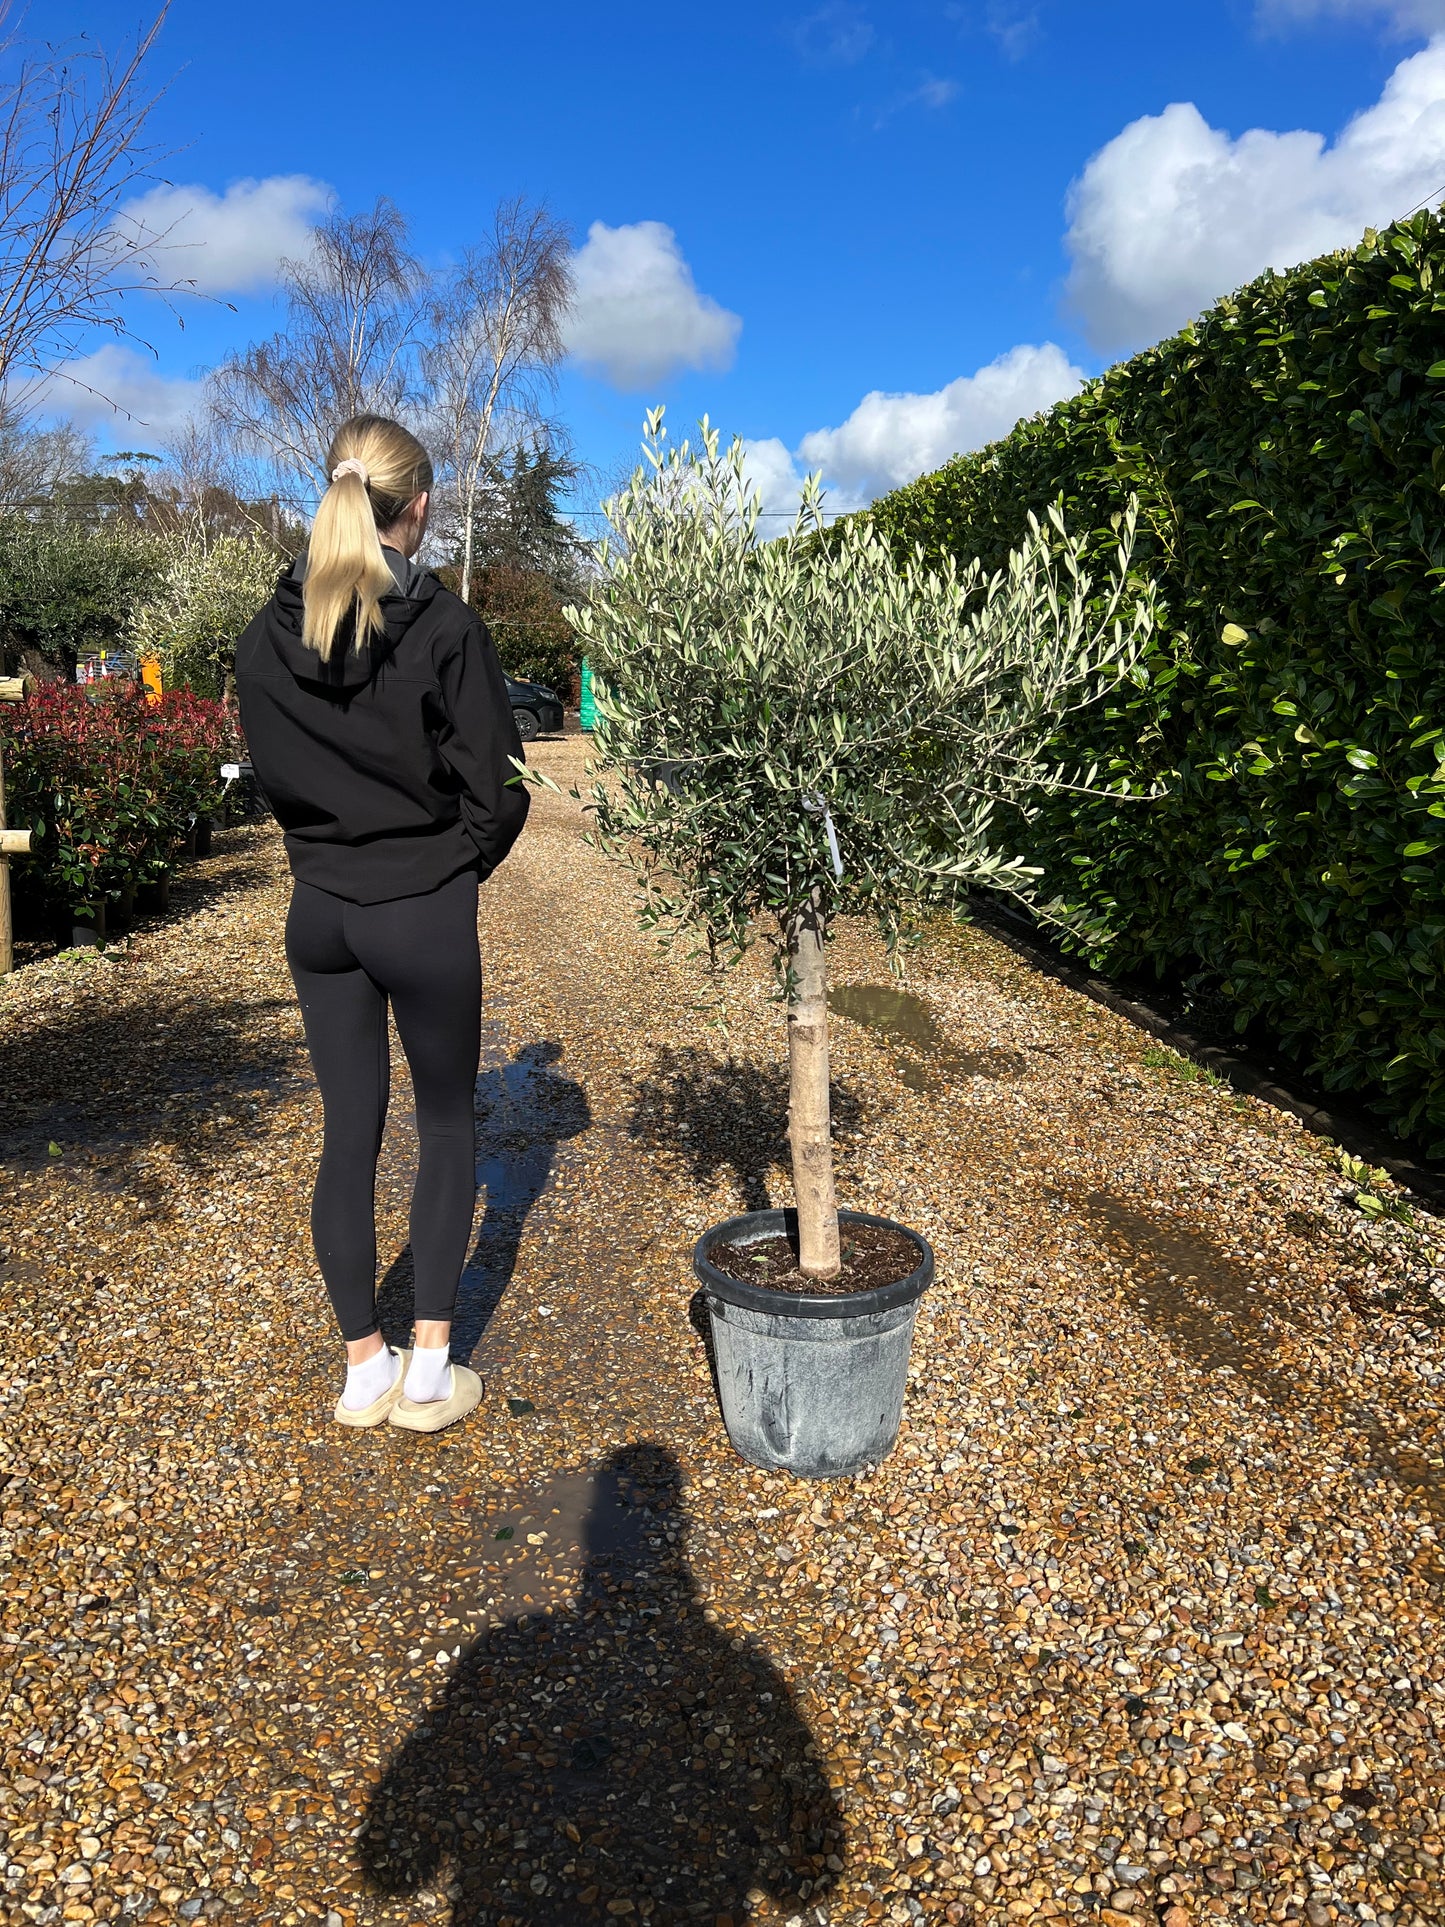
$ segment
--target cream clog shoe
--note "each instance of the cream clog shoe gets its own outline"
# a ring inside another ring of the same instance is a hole
[[[363,1408],[346,1408],[339,1397],[334,1412],[334,1420],[342,1425],[358,1428],[370,1428],[385,1423],[402,1395],[405,1378],[411,1355],[411,1348],[401,1350],[393,1348],[393,1355],[400,1360],[400,1369],[392,1386],[375,1401]]]
[[[451,1389],[446,1399],[423,1402],[412,1401],[403,1395],[396,1400],[389,1413],[390,1424],[401,1429],[425,1433],[439,1431],[468,1415],[479,1406],[483,1391],[483,1382],[479,1375],[469,1368],[453,1364],[449,1366]]]

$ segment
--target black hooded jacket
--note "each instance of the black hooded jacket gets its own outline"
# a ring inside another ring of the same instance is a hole
[[[522,829],[531,799],[508,759],[522,750],[493,642],[475,615],[429,573],[387,549],[397,590],[380,598],[385,629],[358,652],[344,628],[328,663],[301,641],[303,558],[281,578],[271,599],[247,627],[236,648],[236,674],[243,728],[255,777],[282,827],[294,877],[352,902],[371,903],[429,892],[470,867],[485,877],[504,859]]]

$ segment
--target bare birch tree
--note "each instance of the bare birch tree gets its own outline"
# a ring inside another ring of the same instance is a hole
[[[44,503],[61,484],[74,480],[92,465],[95,453],[90,438],[73,424],[66,421],[43,429],[26,420],[17,408],[0,406],[0,511]]]
[[[301,508],[326,481],[321,465],[332,436],[343,422],[360,413],[400,414],[417,398],[418,354],[429,289],[412,251],[405,219],[391,201],[381,197],[370,211],[349,217],[337,211],[318,227],[309,257],[282,262],[281,284],[287,312],[285,329],[223,362],[210,377],[210,402],[216,424],[242,451],[258,458],[296,491],[289,505]]]
[[[208,494],[221,490],[242,498],[252,480],[248,464],[210,416],[201,414],[188,417],[172,434],[162,439],[163,466],[156,480],[156,489],[166,491],[183,515],[197,512]]]
[[[158,157],[142,138],[155,99],[142,84],[143,70],[166,17],[167,3],[127,50],[111,56],[89,41],[33,50],[15,34],[0,44],[0,384],[7,406],[19,407],[46,377],[67,378],[63,366],[95,329],[135,339],[124,312],[125,297],[139,291],[163,295],[188,290],[186,281],[168,281],[157,263],[165,238],[125,215],[121,203]],[[8,2],[0,8],[1,27],[11,14]]]
[[[499,203],[489,235],[466,253],[436,295],[430,318],[430,341],[422,361],[430,396],[430,413],[457,526],[463,600],[470,596],[477,520],[499,438],[516,441],[519,430],[537,423],[540,400],[552,391],[564,352],[563,327],[572,293],[569,237],[565,226],[542,208],[517,197]]]

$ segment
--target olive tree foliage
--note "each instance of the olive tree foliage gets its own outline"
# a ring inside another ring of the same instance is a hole
[[[740,441],[725,452],[705,420],[698,445],[668,445],[660,409],[647,416],[646,463],[608,507],[614,533],[601,547],[592,597],[568,613],[596,676],[598,722],[587,802],[600,846],[631,864],[640,883],[643,923],[662,932],[696,931],[721,967],[760,937],[772,946],[786,991],[791,1063],[790,1139],[804,1271],[821,1277],[837,1273],[839,1249],[829,1113],[825,941],[839,915],[867,914],[893,946],[923,906],[957,898],[959,880],[1029,895],[1034,871],[994,836],[995,815],[1005,803],[1026,813],[1067,786],[1093,794],[1098,773],[1057,768],[1048,752],[1061,720],[1133,673],[1152,624],[1153,588],[1131,572],[1134,508],[1121,515],[1106,581],[1093,580],[1057,509],[1030,521],[1026,537],[998,572],[897,561],[864,517],[824,530],[817,477],[808,482],[796,521],[781,539],[759,542],[759,504]]]
[[[192,515],[177,533],[153,544],[161,575],[158,591],[135,610],[125,635],[128,648],[138,657],[154,656],[161,664],[167,686],[187,686],[198,694],[216,698],[232,695],[235,646],[240,634],[274,589],[282,561],[268,542],[256,534],[215,534],[200,515]]]

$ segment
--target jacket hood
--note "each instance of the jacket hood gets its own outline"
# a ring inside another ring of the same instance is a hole
[[[301,640],[304,608],[302,588],[308,561],[306,550],[280,578],[272,599],[268,629],[271,646],[299,685],[331,693],[357,689],[368,685],[415,620],[443,588],[434,574],[386,546],[383,552],[397,586],[379,599],[385,630],[359,649],[352,646],[353,621],[349,616],[339,630],[330,660],[324,660]]]

